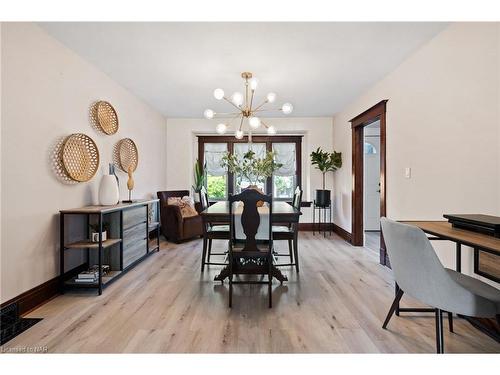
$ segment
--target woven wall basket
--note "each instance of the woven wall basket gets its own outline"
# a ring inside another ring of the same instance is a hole
[[[133,167],[132,168],[133,173],[137,169],[138,163],[138,150],[136,145],[132,139],[128,138],[123,138],[125,139],[120,140],[117,148],[118,154],[118,162],[120,167],[124,172],[128,171],[129,167]]]
[[[61,162],[65,172],[72,180],[80,182],[85,182],[90,180],[96,173],[99,167],[99,154],[98,149],[94,141],[86,135],[81,133],[76,133],[69,136],[65,139],[61,149]]]
[[[109,102],[105,101],[98,101],[94,106],[94,112],[95,120],[100,129],[106,134],[110,135],[114,134],[118,131],[119,125],[117,113],[113,107]]]

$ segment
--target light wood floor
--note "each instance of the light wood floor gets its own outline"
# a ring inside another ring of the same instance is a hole
[[[276,281],[273,292],[274,308],[267,309],[266,286],[236,285],[232,310],[227,307],[228,285],[212,282],[220,267],[212,266],[201,275],[199,268],[200,264],[201,240],[178,245],[164,243],[159,253],[152,256],[106,289],[100,298],[92,293],[70,293],[56,298],[28,315],[45,319],[6,344],[5,348],[28,346],[46,346],[49,352],[96,353],[121,352],[284,352],[288,353],[307,352],[420,352],[435,353],[435,343],[433,314],[394,317],[386,331],[380,327],[394,294],[391,271],[378,264],[376,253],[363,248],[354,248],[335,236],[325,238],[302,232],[299,239],[301,268],[299,276],[290,268],[283,268],[290,281],[281,286]],[[462,320],[455,319],[455,334],[445,332],[446,352],[500,352],[500,345]],[[404,304],[417,305],[414,301],[403,298]],[[281,252],[287,248],[282,242],[278,247]],[[220,242],[214,245],[220,248],[224,244]]]

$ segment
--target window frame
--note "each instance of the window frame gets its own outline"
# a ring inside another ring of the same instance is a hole
[[[252,135],[252,143],[266,143],[266,152],[272,151],[272,143],[295,143],[296,157],[296,186],[299,186],[302,190],[302,141],[303,135],[278,135],[276,136]],[[248,136],[245,136],[241,139],[237,139],[233,136],[205,135],[198,135],[198,161],[202,167],[204,165],[205,143],[227,143],[227,149],[230,154],[234,154],[234,144],[241,143],[248,143]],[[227,176],[227,194],[234,194],[234,175],[228,171]],[[273,175],[265,180],[266,192],[273,193]],[[290,198],[277,198],[276,200],[290,201]]]

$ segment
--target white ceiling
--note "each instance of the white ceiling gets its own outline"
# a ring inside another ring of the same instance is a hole
[[[277,104],[289,100],[294,106],[293,116],[331,116],[391,71],[420,46],[446,27],[446,23],[116,23],[41,23],[42,28],[168,117],[201,117],[206,107],[221,112],[231,109],[228,104],[216,101],[211,94],[219,86],[229,93],[242,90],[241,71],[251,71],[259,80],[257,95],[258,103],[270,90],[278,94]]]

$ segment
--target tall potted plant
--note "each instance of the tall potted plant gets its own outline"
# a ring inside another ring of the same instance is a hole
[[[321,207],[325,207],[329,206],[331,198],[330,197],[330,190],[325,190],[326,184],[326,173],[335,171],[342,166],[342,157],[341,152],[334,151],[331,153],[324,151],[318,147],[318,149],[310,154],[311,162],[317,169],[321,171],[322,175],[322,189],[316,189],[316,205]]]
[[[197,158],[194,167],[194,185],[192,185],[192,186],[194,193],[199,193],[201,190],[203,186],[205,186],[206,179],[205,166],[201,166],[201,162],[200,164]]]

